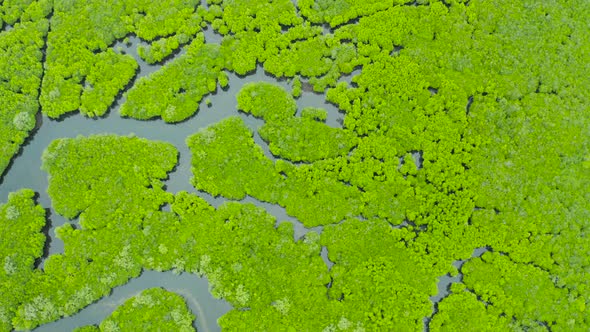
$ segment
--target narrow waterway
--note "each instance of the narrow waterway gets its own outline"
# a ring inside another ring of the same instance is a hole
[[[38,268],[43,268],[43,264],[48,255],[64,252],[64,243],[55,236],[55,229],[68,221],[75,224],[76,220],[67,220],[54,211],[46,191],[48,186],[47,174],[40,169],[42,152],[55,139],[106,133],[125,135],[134,134],[139,137],[172,143],[180,153],[178,165],[165,182],[167,191],[172,193],[187,191],[196,193],[216,207],[226,200],[196,191],[190,183],[191,174],[190,152],[185,143],[186,138],[202,128],[218,122],[228,116],[239,115],[254,133],[254,140],[261,147],[268,158],[275,160],[266,143],[258,136],[257,129],[265,122],[254,117],[237,111],[237,102],[235,97],[245,83],[263,81],[278,84],[291,91],[291,81],[277,80],[259,67],[255,73],[246,77],[229,74],[229,87],[207,97],[212,102],[210,107],[203,101],[197,114],[186,121],[176,124],[167,124],[159,119],[141,121],[119,117],[119,107],[126,101],[123,92],[103,118],[88,118],[78,113],[66,115],[59,120],[53,120],[45,116],[38,116],[38,128],[13,160],[11,165],[0,181],[0,198],[5,201],[9,193],[28,187],[38,193],[37,202],[46,209],[48,221],[46,229],[47,239],[45,257],[39,261]],[[115,288],[110,296],[99,300],[74,315],[40,327],[34,331],[67,331],[79,326],[99,323],[128,298],[150,287],[162,287],[182,295],[197,318],[195,325],[201,331],[220,331],[216,320],[232,308],[226,301],[213,298],[209,292],[207,280],[190,274],[175,275],[170,272],[145,271],[140,277],[131,280],[128,284]],[[341,127],[343,115],[335,106],[325,101],[325,95],[304,91],[297,100],[298,112],[304,107],[310,106],[325,108],[329,114],[325,124],[334,127]],[[285,209],[279,206],[259,201],[250,196],[242,201],[256,204],[277,218],[277,223],[290,221],[294,226],[294,240],[298,240],[311,230],[321,233],[322,227],[307,229],[295,218],[286,214]],[[144,43],[134,36],[128,36],[129,43],[117,42],[112,46],[119,52],[131,55],[137,60],[139,67],[133,82],[160,69],[162,65],[149,65],[138,56],[137,47]],[[218,42],[220,36],[208,29],[205,33],[207,41]],[[169,62],[185,53],[181,48],[164,62]],[[329,268],[333,263],[327,259],[327,251],[324,247],[321,254]]]
[[[149,288],[160,287],[177,294],[183,297],[188,307],[196,317],[193,326],[200,332],[212,332],[220,330],[216,318],[232,308],[227,302],[214,299],[209,292],[207,279],[188,273],[175,274],[170,272],[143,271],[139,277],[122,286],[114,288],[110,296],[90,305],[73,315],[37,328],[34,330],[41,332],[70,331],[79,326],[98,324],[108,316],[128,299]]]
[[[431,316],[424,318],[424,330],[429,332],[429,324],[431,320],[438,312],[438,304],[447,297],[451,294],[450,289],[452,283],[460,283],[463,281],[463,277],[462,266],[470,259],[476,257],[480,257],[486,252],[490,249],[482,246],[481,248],[475,248],[473,252],[471,257],[465,260],[457,260],[452,263],[454,267],[458,269],[458,274],[454,276],[447,274],[440,277],[437,286],[438,291],[436,295],[430,297],[432,304],[432,312]]]

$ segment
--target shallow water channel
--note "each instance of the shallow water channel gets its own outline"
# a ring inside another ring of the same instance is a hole
[[[190,183],[190,152],[185,143],[186,138],[202,128],[218,122],[229,116],[239,116],[253,132],[255,142],[261,147],[268,158],[276,160],[256,131],[264,121],[237,111],[236,95],[245,83],[263,81],[279,84],[290,92],[292,84],[286,80],[279,80],[267,74],[259,67],[255,73],[245,77],[229,74],[229,87],[206,97],[212,102],[210,107],[203,101],[198,112],[186,121],[176,124],[167,124],[159,119],[143,121],[119,117],[119,107],[126,101],[124,96],[118,98],[106,116],[95,119],[86,117],[78,113],[68,115],[57,121],[39,115],[37,129],[13,160],[10,167],[0,180],[0,201],[5,201],[9,193],[25,188],[33,189],[38,195],[37,200],[47,211],[47,224],[46,228],[47,242],[43,259],[39,261],[38,267],[43,268],[44,259],[49,255],[64,252],[64,243],[55,236],[54,229],[67,222],[76,223],[76,220],[67,220],[53,211],[47,192],[48,182],[47,174],[41,170],[41,155],[50,142],[59,138],[106,133],[125,135],[131,134],[152,140],[163,141],[173,144],[179,152],[178,164],[165,182],[167,191],[174,193],[185,191],[196,193],[216,208],[226,201],[223,197],[214,197],[206,193],[197,191]],[[230,310],[232,305],[223,300],[213,298],[208,289],[209,285],[206,278],[187,273],[175,274],[171,272],[144,271],[138,278],[131,279],[127,284],[114,288],[110,296],[101,299],[69,317],[38,327],[33,331],[69,331],[79,326],[98,324],[129,298],[148,288],[160,287],[183,296],[189,308],[196,317],[193,325],[200,331],[212,332],[221,330],[216,320]],[[333,127],[342,127],[343,115],[333,104],[325,102],[325,95],[304,90],[297,102],[299,115],[302,108],[309,106],[325,108],[328,113],[326,124]],[[251,203],[263,208],[280,222],[291,222],[294,226],[294,241],[311,231],[322,232],[321,226],[310,229],[291,216],[280,206],[263,202],[251,197],[247,197],[240,202]],[[118,52],[123,52],[134,57],[139,64],[138,73],[131,83],[160,69],[163,64],[153,65],[147,64],[138,55],[137,48],[142,42],[137,37],[129,36],[130,43],[116,42],[112,47]],[[462,275],[453,277],[446,275],[440,277],[438,284],[439,293],[432,297],[434,315],[437,310],[437,303],[447,296],[450,283],[461,281]],[[205,31],[206,42],[220,42],[220,37],[209,29]],[[323,247],[320,253],[329,269],[334,265],[328,258],[327,248]],[[361,73],[358,69],[349,75],[342,76],[341,81],[351,83],[352,77]],[[185,53],[181,47],[164,64]],[[424,318],[426,331],[431,317]],[[457,267],[461,267],[464,261],[456,261]],[[483,252],[475,251],[474,258]]]
[[[76,220],[67,220],[53,211],[47,192],[48,182],[47,174],[41,170],[41,155],[50,142],[59,138],[106,133],[125,135],[131,134],[152,140],[163,141],[173,144],[179,152],[179,163],[165,182],[167,191],[174,193],[185,191],[196,193],[216,208],[227,199],[199,192],[190,184],[190,152],[185,143],[186,138],[202,128],[218,122],[229,116],[239,115],[253,132],[255,142],[261,147],[268,158],[276,160],[256,131],[264,121],[237,111],[236,95],[245,83],[260,81],[276,83],[291,91],[291,83],[286,80],[278,80],[267,74],[259,67],[255,73],[245,77],[229,74],[229,87],[206,97],[212,102],[210,107],[203,101],[196,115],[179,124],[167,124],[159,119],[140,121],[119,116],[119,107],[126,101],[124,96],[118,98],[106,116],[96,119],[88,118],[78,113],[68,115],[57,121],[39,115],[37,129],[14,159],[10,167],[0,180],[0,201],[5,201],[9,193],[28,187],[38,193],[37,202],[46,209],[48,222],[46,227],[47,243],[44,257],[39,262],[38,267],[43,268],[44,259],[49,255],[64,252],[64,243],[55,237],[54,229],[69,221],[75,224]],[[194,327],[201,331],[213,332],[221,330],[216,320],[230,310],[231,306],[226,301],[213,298],[209,291],[208,280],[189,273],[175,274],[171,272],[144,271],[138,278],[131,279],[127,284],[114,288],[110,296],[101,299],[69,317],[38,327],[33,331],[69,331],[79,326],[98,324],[129,298],[148,288],[161,287],[183,296],[189,308],[196,317]],[[325,108],[328,113],[326,124],[333,127],[342,127],[343,115],[333,104],[325,102],[325,95],[304,90],[297,102],[299,115],[302,108],[309,106]],[[250,196],[240,202],[251,203],[263,208],[280,222],[291,222],[294,226],[294,241],[311,231],[321,232],[323,227],[306,228],[294,217],[287,215],[285,209],[280,206],[259,201]],[[138,55],[137,48],[142,42],[137,37],[129,36],[130,43],[117,42],[112,46],[116,51],[132,55],[139,64],[138,73],[131,83],[160,69],[163,64],[155,65],[146,64]],[[450,283],[462,281],[462,273],[454,277],[447,275],[439,277],[438,294],[430,298],[433,303],[433,315],[437,310],[437,303],[447,296]],[[220,42],[220,36],[207,29],[205,33],[206,42]],[[321,255],[329,269],[334,265],[328,258],[327,248],[322,247]],[[361,73],[358,69],[349,75],[342,76],[341,81],[351,83],[352,77]],[[181,47],[165,63],[185,53]],[[426,317],[423,322],[426,332],[431,317]],[[465,261],[455,261],[456,267],[460,268]],[[480,256],[484,251],[476,250],[472,256]]]
[[[124,103],[124,97],[119,98],[105,117],[94,119],[77,114],[66,116],[59,120],[52,120],[45,116],[38,116],[38,128],[14,159],[10,167],[0,181],[0,201],[6,201],[8,193],[29,187],[38,193],[37,202],[46,209],[48,221],[47,230],[47,243],[45,256],[65,251],[63,242],[55,237],[55,228],[69,221],[53,211],[47,192],[48,181],[47,174],[41,170],[41,155],[50,142],[58,138],[107,133],[122,135],[134,134],[148,139],[169,142],[179,150],[179,163],[165,183],[168,191],[174,193],[182,190],[196,193],[217,208],[225,199],[198,192],[190,185],[190,152],[184,140],[199,129],[215,123],[229,116],[239,115],[253,132],[256,143],[262,147],[266,156],[274,160],[266,144],[258,135],[256,130],[264,122],[236,110],[237,103],[235,97],[244,84],[256,81],[276,82],[290,91],[290,82],[283,80],[278,81],[260,68],[255,73],[246,77],[239,77],[230,73],[229,88],[208,96],[212,103],[209,108],[203,101],[197,114],[184,122],[171,125],[159,120],[141,121],[120,117],[118,111],[120,105]],[[226,301],[214,299],[209,292],[207,279],[190,274],[175,275],[171,272],[144,271],[140,277],[131,280],[128,284],[115,288],[110,296],[103,298],[70,317],[39,327],[34,331],[68,331],[78,326],[98,324],[127,299],[148,288],[163,287],[184,297],[191,310],[197,317],[194,326],[200,331],[220,331],[217,319],[232,308]],[[307,106],[322,107],[328,111],[327,125],[341,127],[343,115],[334,105],[325,102],[325,96],[311,92],[304,92],[297,102],[299,110]],[[266,203],[248,197],[242,201],[253,203],[264,208],[269,213],[277,218],[277,222],[290,222],[294,224],[296,240],[311,230],[321,232],[321,228],[307,229],[296,219],[287,215],[282,207]],[[131,35],[129,45],[118,42],[113,46],[117,51],[126,53],[135,57],[140,66],[134,81],[159,69],[162,65],[149,65],[137,56],[137,47],[141,42]],[[217,37],[209,30],[206,34],[207,41],[216,41]],[[322,249],[322,256],[329,268],[332,264],[327,258],[327,251]],[[174,57],[184,54],[181,49]],[[42,259],[38,268],[44,267]]]

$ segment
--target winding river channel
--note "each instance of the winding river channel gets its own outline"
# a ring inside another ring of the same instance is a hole
[[[174,193],[181,191],[195,192],[216,207],[226,200],[196,191],[190,183],[190,152],[185,143],[186,137],[231,115],[239,115],[253,132],[256,143],[260,145],[268,158],[275,159],[264,142],[257,133],[257,128],[262,125],[263,121],[237,111],[237,102],[235,97],[245,83],[263,81],[276,83],[291,91],[290,81],[276,79],[259,68],[255,73],[246,77],[229,74],[229,87],[208,97],[212,104],[208,107],[203,100],[196,115],[179,124],[167,124],[160,119],[141,121],[119,117],[119,108],[125,101],[125,96],[119,97],[106,116],[97,119],[89,118],[77,113],[55,120],[39,115],[37,129],[13,160],[9,168],[0,181],[0,197],[5,200],[9,193],[28,187],[38,193],[37,202],[46,209],[48,221],[46,228],[47,243],[44,257],[37,266],[42,269],[44,260],[48,255],[64,252],[64,243],[55,236],[54,229],[67,222],[77,222],[68,220],[53,211],[50,199],[47,194],[48,181],[47,174],[41,170],[41,155],[50,142],[59,138],[106,133],[125,135],[133,134],[152,140],[164,141],[173,144],[179,152],[179,163],[165,183],[168,191]],[[114,289],[110,296],[101,299],[71,316],[35,329],[35,331],[68,331],[78,326],[98,324],[126,300],[147,288],[162,287],[183,296],[193,313],[198,316],[193,325],[200,331],[220,331],[217,319],[232,308],[226,301],[213,298],[209,292],[207,279],[186,273],[176,275],[171,272],[144,271],[138,278],[132,279],[129,283]],[[299,111],[306,106],[322,107],[328,111],[327,125],[337,127],[342,126],[342,115],[334,105],[325,102],[325,96],[305,90],[297,102]],[[321,227],[307,229],[296,219],[286,214],[285,209],[279,206],[258,201],[250,196],[242,201],[258,205],[277,218],[277,222],[290,222],[294,224],[295,240],[311,230],[321,232]],[[137,46],[143,42],[131,35],[129,44],[118,42],[112,46],[117,51],[132,55],[138,62],[139,68],[134,81],[158,70],[163,64],[149,65],[138,56]],[[210,31],[206,31],[206,42],[219,42],[220,37]],[[323,247],[322,256],[330,268],[333,263],[327,259],[327,250]],[[168,62],[185,53],[181,48]]]
[[[41,170],[41,155],[50,142],[59,138],[106,133],[125,135],[133,134],[152,140],[163,141],[173,144],[179,152],[179,163],[165,182],[167,191],[174,193],[185,191],[196,193],[216,208],[227,200],[197,191],[190,183],[191,173],[190,152],[185,143],[186,137],[229,116],[239,116],[254,133],[254,139],[269,159],[275,160],[266,143],[260,137],[256,131],[264,122],[247,114],[237,111],[236,95],[246,83],[260,81],[275,83],[290,91],[290,82],[277,79],[267,74],[259,67],[255,73],[245,77],[229,74],[229,87],[209,96],[210,107],[203,101],[196,115],[181,123],[167,124],[159,119],[140,121],[119,116],[119,108],[125,101],[124,95],[117,99],[106,116],[99,118],[88,118],[76,112],[55,121],[39,114],[37,129],[13,160],[9,169],[0,181],[0,197],[5,200],[9,193],[28,187],[38,193],[37,201],[46,209],[48,221],[46,228],[47,243],[44,257],[37,266],[42,269],[44,260],[49,255],[64,252],[64,243],[55,236],[55,228],[73,220],[68,220],[53,211],[50,199],[47,194],[48,181],[47,174]],[[186,272],[178,275],[171,272],[144,271],[139,277],[122,286],[114,288],[110,296],[101,299],[71,316],[35,329],[35,331],[68,331],[83,325],[98,324],[129,298],[148,288],[161,287],[183,296],[190,309],[196,316],[194,327],[201,331],[212,332],[221,330],[216,320],[230,310],[231,306],[226,301],[213,298],[208,289],[208,280]],[[298,114],[306,106],[320,107],[326,109],[328,113],[326,124],[333,127],[342,127],[343,115],[333,104],[325,102],[325,95],[305,90],[297,100]],[[289,222],[294,225],[294,241],[311,231],[321,232],[323,227],[307,228],[295,218],[291,216],[280,206],[259,201],[247,196],[242,202],[251,203],[263,208],[277,219],[277,223]],[[158,70],[163,64],[153,65],[147,64],[138,55],[137,48],[142,42],[132,35],[128,44],[117,42],[113,46],[117,51],[132,55],[138,61],[139,69],[133,82]],[[434,315],[438,301],[447,296],[450,284],[461,280],[462,274],[454,277],[441,275],[438,285],[439,293],[432,297]],[[209,30],[205,35],[207,42],[219,42],[220,37]],[[327,248],[323,247],[320,253],[329,269],[333,264],[328,258]],[[350,82],[359,69],[341,79]],[[168,62],[185,53],[181,48]],[[465,261],[456,261],[458,269]],[[481,251],[475,251],[473,257],[481,255]],[[430,318],[425,318],[425,330],[428,324]]]

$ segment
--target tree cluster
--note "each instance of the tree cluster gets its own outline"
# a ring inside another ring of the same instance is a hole
[[[195,331],[192,324],[195,317],[188,309],[183,298],[179,295],[161,288],[147,289],[127,300],[97,326],[93,325],[76,328],[73,332],[99,332],[122,331],[167,331],[188,332]]]
[[[199,108],[200,103],[204,96],[216,92],[218,83],[223,87],[227,86],[226,75],[223,71],[223,59],[219,54],[219,45],[205,44],[204,36],[200,33],[187,48],[187,52],[165,66],[161,70],[141,79],[126,93],[127,101],[121,106],[120,115],[140,119],[147,119],[158,117],[169,123],[180,122],[193,115]]]
[[[80,2],[58,1],[53,7],[51,28],[47,40],[45,71],[40,100],[44,113],[53,118],[58,118],[64,114],[78,110],[89,117],[102,116],[107,112],[119,93],[123,91],[136,74],[139,65],[131,56],[115,53],[112,47],[116,41],[132,34],[147,42],[153,42],[147,49],[139,47],[139,53],[151,63],[159,61],[190,40],[201,28],[201,17],[195,12],[199,1],[176,0],[163,2],[149,2],[137,0],[115,1],[110,0],[106,2]]]
[[[45,261],[43,270],[35,270],[27,282],[22,284],[24,292],[9,307],[14,316],[12,323],[16,329],[30,329],[38,325],[71,315],[87,305],[108,294],[113,287],[126,283],[131,278],[139,275],[142,267],[140,257],[144,243],[141,230],[143,219],[150,217],[164,204],[173,200],[173,196],[163,190],[162,181],[177,163],[177,150],[168,143],[151,142],[140,138],[109,135],[60,139],[53,141],[43,154],[43,167],[49,174],[49,193],[55,211],[70,219],[77,218],[76,224],[67,223],[56,229],[56,235],[65,243],[65,253],[50,255]],[[19,207],[10,215],[20,215],[39,225],[39,221]],[[29,235],[30,240],[20,240],[23,246],[35,239],[40,250],[43,246],[44,238],[41,234],[34,237]],[[10,276],[10,282],[18,282],[18,278]],[[43,226],[32,226],[31,233]],[[44,210],[39,207],[40,211],[44,217]]]
[[[218,322],[227,330],[361,331],[366,330],[420,330],[426,321],[431,331],[482,330],[586,331],[590,325],[590,249],[587,232],[590,213],[589,133],[590,75],[587,64],[590,4],[583,0],[528,3],[508,0],[388,1],[279,1],[211,0],[207,9],[192,1],[164,2],[3,1],[1,18],[15,27],[0,33],[0,89],[4,156],[12,156],[31,128],[38,101],[52,118],[76,109],[98,116],[134,75],[136,63],[109,50],[114,41],[132,33],[151,43],[142,56],[155,61],[186,43],[187,52],[129,89],[121,114],[141,119],[160,117],[167,122],[180,122],[195,113],[202,98],[228,82],[225,70],[245,76],[260,66],[277,77],[294,78],[292,93],[270,83],[251,83],[237,94],[238,109],[265,121],[258,131],[277,160],[267,158],[240,117],[227,118],[188,137],[194,188],[233,200],[214,209],[195,193],[166,193],[162,181],[177,163],[176,149],[169,144],[113,135],[60,139],[50,144],[42,159],[49,176],[49,193],[56,212],[78,220],[58,228],[57,234],[65,243],[65,253],[48,257],[42,270],[33,270],[32,262],[40,255],[42,214],[27,191],[14,195],[0,209],[1,226],[24,240],[14,244],[3,234],[0,288],[8,295],[0,307],[1,330],[25,330],[76,312],[147,269],[185,271],[206,275],[211,284],[211,293],[230,302],[234,308]],[[322,123],[325,112],[307,109],[298,116],[294,98],[310,85],[345,113],[343,128],[331,128]],[[296,240],[292,224],[278,222],[261,208],[237,202],[247,196],[283,207],[307,227],[323,226],[321,233],[312,231]],[[439,276],[459,276],[445,297],[432,306]],[[223,37],[221,44],[206,44],[198,28],[208,24]],[[42,49],[52,9],[44,67]],[[357,69],[361,72],[347,82],[340,77]],[[329,269],[319,254],[326,251],[333,265]],[[477,247],[489,251],[480,257],[471,257]],[[160,210],[163,204],[171,205],[171,213]]]
[[[0,331],[12,331],[12,320],[19,304],[29,299],[27,287],[34,272],[35,261],[42,256],[45,242],[45,235],[41,232],[46,223],[45,216],[45,211],[42,206],[35,204],[35,193],[27,188],[10,194],[7,203],[0,205],[0,233],[2,237],[0,244],[0,292],[2,296],[0,300]]]
[[[50,10],[50,4],[46,1],[6,1],[0,5],[0,23],[13,24],[12,30],[0,31],[0,176],[4,173],[11,160],[36,126],[36,115],[39,109],[38,92],[43,74],[43,55],[44,39],[48,29],[48,22],[46,18]]]

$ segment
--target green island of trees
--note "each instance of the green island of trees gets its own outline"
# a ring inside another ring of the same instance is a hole
[[[2,236],[2,242],[0,242],[0,255],[2,259],[0,273],[0,293],[2,297],[0,308],[0,328],[3,332],[12,330],[12,324],[11,319],[14,314],[14,310],[24,299],[28,290],[27,286],[34,273],[33,269],[35,261],[43,255],[43,249],[45,241],[45,237],[41,231],[45,224],[45,210],[34,202],[35,193],[31,190],[25,189],[10,194],[6,203],[0,206],[0,228]]]
[[[193,314],[189,311],[182,297],[172,292],[167,291],[161,288],[152,288],[143,291],[128,300],[115,310],[111,315],[101,322],[99,326],[91,325],[74,329],[74,332],[99,332],[122,331],[169,331],[188,332],[195,331],[191,323],[195,318]]]
[[[74,314],[147,270],[185,272],[207,277],[211,294],[232,306],[217,322],[223,331],[589,331],[590,325],[590,95],[589,40],[590,1],[582,0],[528,1],[492,0],[206,0],[135,1],[0,0],[0,174],[10,178],[10,164],[43,127],[79,111],[81,117],[121,117],[159,121],[163,127],[192,119],[204,103],[214,112],[213,94],[236,100],[235,115],[195,130],[184,140],[190,156],[178,157],[184,147],[131,135],[99,134],[47,141],[41,159],[53,211],[67,219],[54,233],[64,244],[64,252],[47,255],[48,207],[38,203],[40,194],[24,187],[7,195],[0,206],[0,331],[29,330]],[[99,325],[81,326],[78,331],[194,330],[192,314],[181,296],[156,287],[128,300]],[[180,161],[189,161],[193,190],[173,192],[164,185]],[[328,126],[333,110],[300,106],[309,94],[322,94],[344,117],[339,127]],[[140,41],[136,54],[148,64],[163,65],[152,73],[140,73],[139,61],[116,47],[133,37]],[[228,95],[229,81],[263,73],[276,78],[276,83],[250,82]],[[248,199],[280,206],[297,221],[278,220],[263,207],[243,201]],[[452,282],[440,291],[442,277],[453,277]],[[221,41],[214,43],[205,36],[214,32]],[[223,198],[215,207],[204,198]],[[246,122],[261,123],[252,130]]]
[[[46,17],[49,11],[46,2],[34,2],[29,6],[25,6],[17,1],[2,4],[2,11],[0,22],[2,26],[9,24],[15,26],[10,30],[0,31],[0,175],[5,172],[13,156],[17,154],[20,148],[36,125],[36,116],[39,109],[39,88],[43,74],[43,67],[42,60],[43,56],[44,38],[48,29],[48,21]]]

